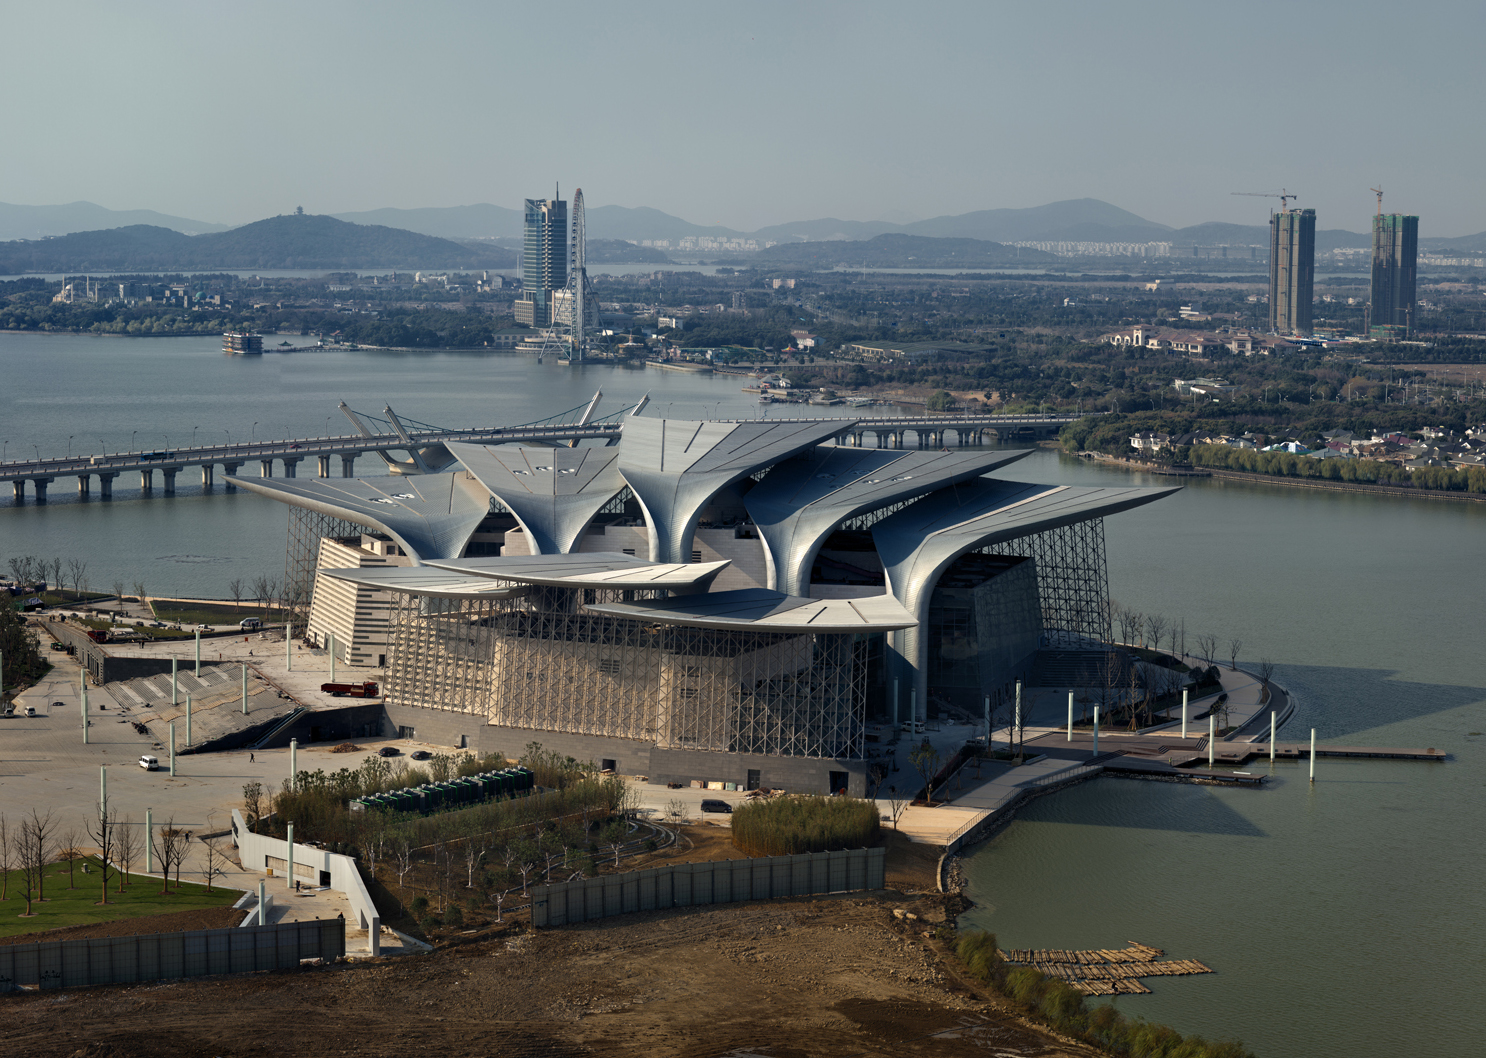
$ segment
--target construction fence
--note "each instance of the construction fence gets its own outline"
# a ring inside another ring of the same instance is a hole
[[[885,848],[875,848],[679,864],[552,885],[533,886],[532,920],[535,927],[559,926],[634,912],[750,900],[757,900],[884,888]]]
[[[332,960],[345,955],[345,921],[337,919],[287,922],[271,925],[0,946],[0,991],[16,991],[28,987],[44,989],[130,983],[220,974],[294,968],[306,959]]]

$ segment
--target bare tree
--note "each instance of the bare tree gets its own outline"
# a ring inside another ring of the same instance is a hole
[[[27,820],[22,824],[30,842],[31,854],[37,868],[37,901],[45,901],[43,868],[52,858],[56,843],[56,824],[50,810],[43,814],[33,807]]]
[[[932,785],[939,769],[940,759],[938,752],[926,738],[921,744],[911,749],[909,753],[909,761],[923,780],[927,803],[932,805]]]
[[[1126,619],[1133,635],[1127,635],[1126,640],[1127,645],[1136,645],[1136,640],[1140,641],[1138,645],[1144,646],[1144,639],[1145,617],[1141,612],[1131,609],[1125,611]]]
[[[48,580],[53,589],[60,591],[63,586],[62,582],[63,572],[63,560],[59,557],[53,557],[49,563],[44,563],[48,568]]]
[[[265,791],[262,783],[258,781],[253,781],[244,785],[243,789],[244,799],[244,806],[248,813],[248,822],[253,833],[257,833],[257,828],[263,811]]]
[[[1161,643],[1168,627],[1168,620],[1162,615],[1154,614],[1146,617],[1146,626],[1150,635],[1151,647],[1159,652]]]
[[[1237,638],[1232,638],[1229,642],[1230,664],[1230,670],[1236,671],[1236,659],[1243,646],[1242,640]]]
[[[374,879],[377,855],[385,838],[385,826],[379,818],[364,818],[358,823],[356,831],[356,847],[361,854],[366,875],[370,879]],[[371,813],[362,813],[363,816],[371,816]]]
[[[113,836],[114,854],[119,867],[119,891],[123,892],[129,881],[132,869],[142,849],[142,834],[135,830],[130,816],[126,815],[115,824]]]
[[[117,833],[117,827],[105,801],[97,819],[87,818],[87,827],[89,836],[100,852],[101,876],[100,882],[102,895],[100,903],[107,905],[109,874],[116,852],[115,844]]]
[[[535,843],[527,841],[521,843],[517,851],[517,868],[521,875],[522,881],[522,896],[529,895],[529,880],[530,876],[537,866],[539,851]]]
[[[87,561],[69,557],[67,561],[68,578],[71,583],[74,594],[79,594],[86,577],[87,567]]]
[[[10,873],[16,866],[15,849],[12,840],[12,833],[10,825],[4,816],[0,813],[0,901],[8,901],[8,886]]]
[[[67,861],[69,874],[69,889],[75,889],[75,874],[76,860],[80,857],[82,836],[76,826],[70,826],[60,836],[58,843],[58,852],[61,858]]]
[[[241,610],[241,601],[245,591],[245,587],[244,582],[239,577],[229,582],[227,587],[229,596],[233,599],[235,609]]]
[[[471,832],[464,840],[462,851],[467,874],[467,888],[474,889],[474,874],[484,860],[485,849],[482,843],[477,840],[477,833]]]
[[[665,818],[674,825],[678,824],[689,816],[689,809],[685,800],[673,799],[668,802],[664,811]]]
[[[272,590],[273,583],[272,579],[265,575],[259,575],[253,579],[251,591],[253,596],[261,608],[265,609],[265,616],[268,603],[268,599]]]
[[[1217,649],[1217,636],[1204,632],[1196,637],[1196,642],[1198,653],[1210,666],[1213,662]]]
[[[224,853],[212,839],[203,837],[201,842],[205,859],[205,866],[204,871],[208,892],[213,892],[213,879],[217,874],[226,873],[222,865],[227,861]],[[209,814],[207,821],[207,833],[211,833],[215,828]]]
[[[888,801],[890,818],[895,831],[898,829],[899,822],[909,804],[909,800],[898,794],[895,787],[889,787],[889,796]]]
[[[158,829],[156,840],[152,843],[156,859],[160,860],[162,871],[162,894],[169,894],[169,881],[172,865],[177,869],[177,888],[179,884],[179,864],[185,853],[191,833],[175,826],[173,817]]]
[[[410,839],[405,834],[398,837],[393,846],[393,853],[400,890],[404,887],[404,880],[407,874],[411,871],[413,864],[414,847]]]
[[[22,819],[19,827],[10,834],[14,858],[21,875],[21,880],[26,907],[23,917],[33,916],[33,893],[41,873],[40,867],[34,864],[31,853],[30,824],[28,820]]]
[[[620,853],[628,838],[628,828],[623,820],[615,820],[606,827],[603,834],[605,843],[613,853],[615,866],[620,866]]]

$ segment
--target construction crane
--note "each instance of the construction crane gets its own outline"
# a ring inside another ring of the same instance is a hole
[[[1382,216],[1382,208],[1383,190],[1380,186],[1375,188],[1369,188],[1377,195],[1377,215]]]
[[[1230,193],[1234,195],[1253,197],[1277,197],[1281,199],[1282,203],[1282,212],[1288,209],[1288,200],[1293,199],[1298,199],[1298,194],[1288,193],[1283,187],[1280,192],[1251,193],[1245,192]]]

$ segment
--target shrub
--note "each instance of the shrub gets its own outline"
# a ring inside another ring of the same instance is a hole
[[[1002,965],[1001,955],[995,934],[982,931],[961,932],[955,952],[961,961],[977,978],[989,984],[999,975]]]
[[[873,801],[845,797],[797,796],[752,801],[735,809],[732,818],[732,839],[734,846],[752,856],[782,855],[866,847],[874,841],[880,828],[879,810]]]

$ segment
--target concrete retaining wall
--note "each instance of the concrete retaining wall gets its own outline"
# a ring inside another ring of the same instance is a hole
[[[350,904],[359,927],[368,930],[371,955],[380,954],[380,916],[360,875],[356,861],[350,857],[295,842],[293,848],[295,876],[317,885],[326,880],[331,888],[344,894]],[[289,844],[286,840],[253,834],[237,808],[232,811],[233,833],[242,867],[251,871],[266,871],[272,864],[270,860],[286,862],[289,854]]]
[[[130,983],[217,974],[293,968],[306,958],[336,959],[345,955],[345,922],[339,919],[291,922],[271,925],[0,946],[0,991],[14,991],[27,986],[51,988]]]
[[[884,888],[885,848],[874,848],[796,855],[680,864],[553,885],[533,886],[532,919],[534,927],[558,926],[627,913],[678,907]]]

